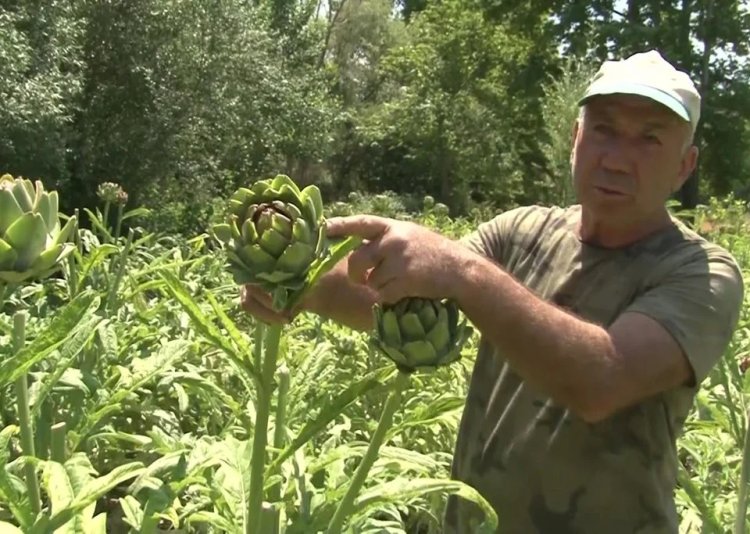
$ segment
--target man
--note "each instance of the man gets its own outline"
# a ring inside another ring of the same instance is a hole
[[[739,316],[744,288],[740,270],[729,253],[695,234],[670,216],[664,204],[695,169],[698,151],[691,141],[700,115],[700,97],[689,78],[653,51],[604,63],[581,100],[581,113],[574,127],[571,166],[578,204],[567,208],[533,206],[511,210],[482,225],[463,240],[465,247],[415,224],[371,216],[353,216],[329,221],[330,236],[359,235],[367,241],[323,280],[305,308],[356,328],[371,329],[370,305],[377,300],[392,302],[406,296],[454,298],[482,335],[455,451],[453,476],[475,487],[497,509],[502,533],[677,533],[678,523],[673,494],[677,469],[676,442],[699,385],[726,350]],[[451,497],[445,517],[445,533],[472,533],[483,516],[471,503]],[[268,300],[250,287],[242,295],[245,309],[267,320],[280,320],[265,307]]]

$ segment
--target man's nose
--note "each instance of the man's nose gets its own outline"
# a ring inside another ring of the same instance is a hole
[[[635,148],[628,140],[621,138],[615,138],[608,141],[603,148],[601,163],[602,167],[609,171],[628,174],[631,172],[634,160],[636,155]]]

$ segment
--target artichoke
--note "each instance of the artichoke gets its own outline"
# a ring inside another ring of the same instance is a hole
[[[40,181],[32,182],[26,179],[16,178],[6,174],[0,177],[0,284],[17,284],[32,278],[44,278],[56,271],[61,261],[72,252],[74,245],[66,242],[75,225],[75,217],[71,217],[62,229],[58,216],[58,195],[56,191],[46,191]]]
[[[338,239],[335,246],[325,236],[323,203],[319,189],[311,184],[301,190],[287,175],[278,175],[273,178],[255,182],[252,186],[239,188],[230,198],[225,222],[213,225],[212,233],[225,247],[228,260],[227,268],[237,284],[257,284],[274,295],[274,308],[290,310],[310,286],[337,261],[359,243],[357,238]]]
[[[416,370],[431,370],[437,367],[449,364],[459,359],[461,350],[473,331],[464,320],[459,322],[459,309],[455,301],[444,299],[428,299],[413,297],[407,297],[392,305],[377,304],[372,308],[376,327],[370,339],[375,347],[393,361],[402,372],[412,372]]]

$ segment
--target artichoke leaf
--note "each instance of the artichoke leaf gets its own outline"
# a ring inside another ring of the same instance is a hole
[[[0,239],[0,270],[4,270],[13,268],[17,260],[18,255],[11,245],[4,241],[5,240]]]
[[[419,340],[405,343],[402,348],[402,352],[406,355],[408,362],[411,367],[437,365],[438,363],[438,355],[432,345],[428,342],[424,340]]]
[[[23,210],[21,208],[12,192],[8,189],[0,188],[0,237],[4,234],[13,222],[23,215]]]
[[[217,224],[212,227],[212,232],[215,238],[219,241],[226,244],[230,242],[232,238],[232,231],[230,225],[225,223]]]
[[[278,258],[277,269],[279,270],[296,273],[300,276],[304,278],[309,270],[314,259],[315,251],[309,244],[301,242],[292,242]]]
[[[400,348],[402,344],[402,340],[398,318],[393,312],[388,311],[388,312],[381,313],[381,318],[379,326],[380,330],[380,337],[383,343],[391,347]]]
[[[272,228],[265,230],[258,241],[259,246],[266,252],[273,257],[278,258],[283,254],[290,242],[288,238]]]
[[[273,271],[277,263],[276,258],[272,256],[265,251],[257,244],[248,244],[237,250],[237,256],[248,270],[253,273],[269,272]]]
[[[399,322],[402,338],[406,341],[416,341],[423,340],[426,335],[425,331],[419,319],[418,315],[412,312],[409,312],[399,317]]]
[[[427,333],[425,339],[439,352],[445,351],[451,343],[451,330],[447,318],[448,314],[446,309],[442,307],[438,315],[440,315],[439,319]]]
[[[436,313],[436,311],[434,303],[430,301],[425,301],[422,307],[418,311],[417,313],[425,331],[429,331],[433,329],[438,320],[439,313]],[[446,313],[445,319],[447,319],[447,315]],[[447,321],[444,322],[447,326]]]
[[[44,250],[47,244],[47,239],[46,226],[42,217],[37,213],[27,212],[15,221],[8,229],[5,235],[5,240],[9,244],[17,251],[18,255],[15,268],[18,270],[26,270]]]

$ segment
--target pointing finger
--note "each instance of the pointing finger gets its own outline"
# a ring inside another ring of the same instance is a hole
[[[358,236],[366,240],[373,240],[383,235],[389,227],[389,221],[387,218],[371,215],[356,215],[345,217],[335,217],[328,220],[326,224],[326,232],[328,237]]]

